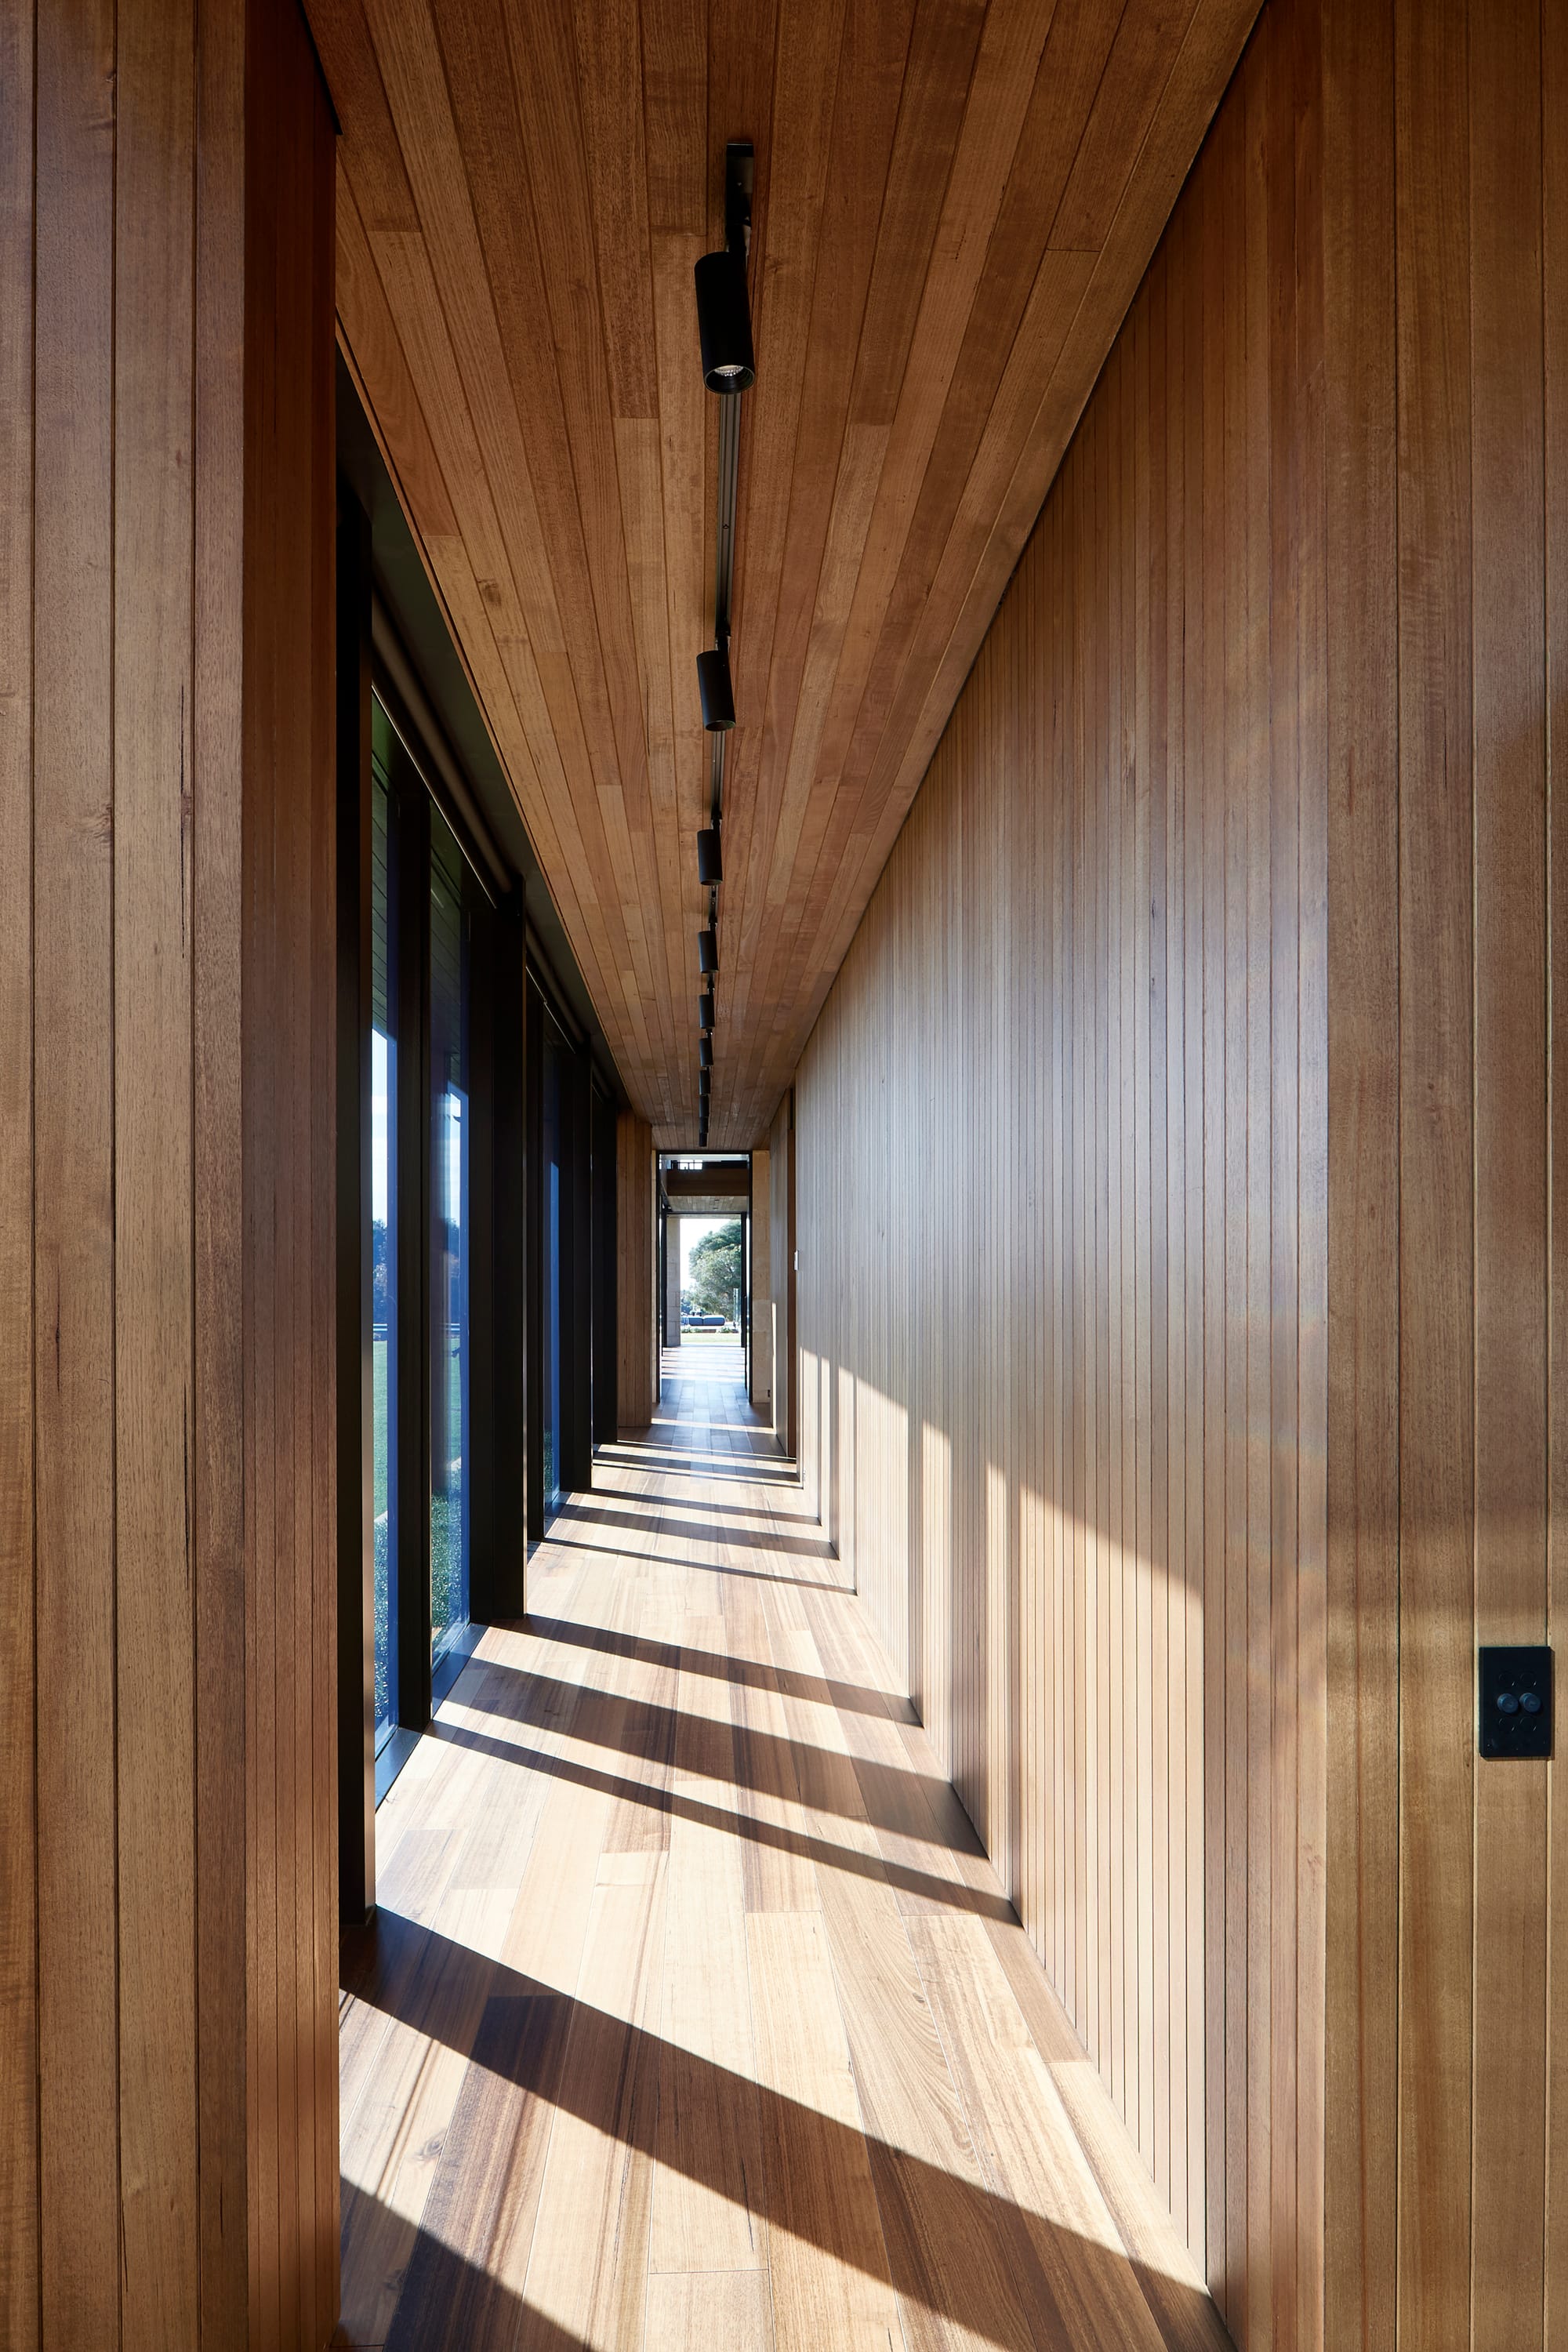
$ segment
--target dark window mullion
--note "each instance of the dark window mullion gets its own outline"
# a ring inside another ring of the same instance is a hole
[[[399,1723],[417,1732],[429,1721],[431,1667],[429,1540],[430,1180],[429,890],[429,806],[426,793],[402,761],[397,798],[398,973],[401,1048],[398,1059],[398,1263],[400,1339],[398,1364],[399,1607],[398,1611]]]

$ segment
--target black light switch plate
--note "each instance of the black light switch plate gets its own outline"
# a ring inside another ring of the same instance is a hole
[[[1479,1741],[1482,1759],[1549,1758],[1552,1751],[1552,1651],[1547,1646],[1492,1647],[1479,1649]]]

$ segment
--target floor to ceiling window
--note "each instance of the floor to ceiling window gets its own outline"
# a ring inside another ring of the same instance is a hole
[[[374,1712],[374,1751],[380,1756],[398,1722],[398,1112],[396,877],[389,782],[381,761],[374,761],[372,772],[371,934],[371,1057],[369,1141],[371,1205]]]
[[[484,736],[432,641],[420,668],[379,583],[378,533],[404,593],[421,578],[411,547],[395,545],[397,504],[384,482],[368,504],[340,477],[336,902],[338,1613],[340,1887],[347,1918],[374,1909],[374,1811],[489,1622],[524,1613],[527,1551],[566,1491],[590,1483],[595,1402],[615,1432],[614,1324],[599,1350],[599,1396],[593,1372],[588,1106],[597,1086],[608,1205],[599,1256],[614,1258],[615,1101],[577,974],[498,776],[483,793]]]
[[[489,1059],[475,1055],[474,986],[477,940],[495,922],[493,901],[474,877],[472,856],[438,804],[378,685],[372,698],[369,851],[369,1078],[364,1113],[365,1213],[370,1224],[370,1486],[374,1522],[374,1732],[378,1794],[384,1791],[471,1648],[475,1498],[490,1465],[490,1414],[485,1384],[476,1385],[476,1259],[487,1264],[476,1206],[491,1199],[477,1158],[488,1135]]]
[[[439,810],[430,810],[429,964],[430,1085],[430,1601],[432,1685],[437,1697],[466,1651],[462,1637],[469,1621],[473,1464],[472,1324],[470,1312],[472,1099],[470,1057],[471,930],[475,913],[460,848]]]
[[[560,1506],[564,1486],[563,1464],[564,1391],[563,1370],[564,1244],[563,1215],[566,1205],[568,1045],[548,1010],[543,1018],[542,1097],[542,1148],[541,1157],[542,1276],[542,1482],[544,1516],[548,1519]]]

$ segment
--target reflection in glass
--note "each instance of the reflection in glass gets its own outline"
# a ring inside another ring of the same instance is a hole
[[[470,1153],[468,924],[461,852],[438,811],[431,809],[430,915],[431,1184],[430,1574],[432,1659],[437,1661],[459,1641],[469,1617],[470,1452],[469,1177]]]
[[[561,1452],[562,1255],[561,1240],[565,1046],[548,1013],[545,1018],[542,1082],[543,1240],[542,1321],[543,1361],[542,1454],[543,1512],[547,1521],[562,1502]]]
[[[391,811],[386,782],[378,762],[372,767],[372,886],[371,1159],[374,1658],[374,1738],[378,1754],[397,1720],[397,1612],[396,1365],[397,1337],[395,941],[393,914]]]

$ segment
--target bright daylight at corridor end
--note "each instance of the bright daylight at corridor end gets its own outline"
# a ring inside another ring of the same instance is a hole
[[[1568,734],[1568,8],[1536,0],[13,0],[0,33],[0,2352],[1568,2352],[1568,1781],[1556,1774],[1554,1654],[1568,1609],[1568,832],[1554,757]]]

